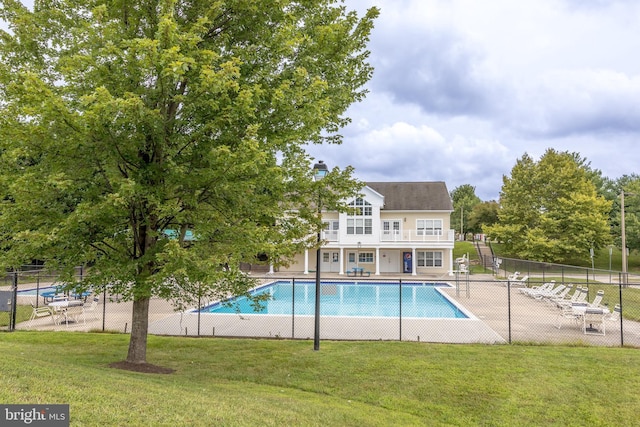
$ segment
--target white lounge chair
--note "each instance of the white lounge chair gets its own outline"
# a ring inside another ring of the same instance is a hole
[[[553,304],[554,304],[559,300],[564,300],[569,293],[570,293],[573,288],[573,284],[569,284],[563,288],[561,292],[557,293],[557,294],[545,297],[543,297],[544,300]]]
[[[520,272],[516,271],[515,272],[507,276],[507,280],[511,281],[518,280],[520,275]]]
[[[531,296],[533,297],[535,294],[550,291],[555,285],[555,280],[550,280],[552,281],[544,283],[541,285],[533,286],[529,288],[524,288],[520,289],[520,292],[526,295]]]
[[[536,299],[550,298],[558,295],[567,287],[564,285],[558,285],[557,287],[542,291],[533,293],[534,294],[530,295]]]
[[[526,287],[529,277],[530,276],[526,275],[519,279],[507,281],[507,284],[512,287]]]
[[[578,296],[581,292],[582,286],[578,285],[575,290],[571,296],[571,297],[568,296],[570,292],[570,291],[565,294],[565,295],[561,297],[559,296],[549,299],[548,300],[548,301],[557,305],[561,303],[567,303],[576,300]],[[574,286],[570,283],[567,287],[571,289]]]
[[[603,290],[599,290],[594,298],[593,302],[589,304],[591,308],[592,307],[596,307],[595,308],[599,307],[601,302],[603,298],[604,292]]]
[[[556,302],[558,307],[562,308],[563,307],[570,307],[575,304],[582,305],[588,305],[588,302],[586,300],[588,293],[588,287],[579,288],[579,294],[577,289],[573,296],[571,300],[561,300]]]
[[[612,312],[605,316],[605,320],[607,321],[618,322],[620,321],[621,313],[622,310],[620,304],[616,304]]]

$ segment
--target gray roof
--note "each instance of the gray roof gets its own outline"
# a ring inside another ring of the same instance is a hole
[[[365,184],[374,190],[384,196],[385,203],[384,210],[422,210],[445,211],[453,211],[453,207],[451,199],[445,183],[440,182],[368,182]]]

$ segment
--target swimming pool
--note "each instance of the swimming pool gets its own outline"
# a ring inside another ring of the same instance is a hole
[[[28,289],[18,290],[17,293],[18,296],[23,296],[27,297],[39,295],[45,299],[45,301],[53,299],[56,295],[60,293],[64,293],[73,297],[77,299],[82,298],[86,298],[92,293],[84,290],[81,294],[75,291],[70,291],[62,292],[59,286],[47,286],[45,287]]]
[[[55,294],[56,290],[57,290],[57,286],[49,286],[47,287],[36,288],[30,289],[18,290],[17,294],[23,296],[21,295],[28,296],[35,296],[36,294],[43,295],[46,293],[50,293]]]
[[[380,282],[323,281],[321,285],[320,314],[324,316],[395,318],[399,317],[418,318],[470,318],[463,309],[438,289],[451,286],[444,283],[403,282],[400,287],[398,283]],[[315,281],[295,281],[295,290],[291,281],[280,280],[260,287],[253,291],[254,295],[269,293],[269,300],[261,303],[262,310],[255,311],[252,301],[244,297],[216,303],[201,309],[199,313],[214,313],[218,314],[229,313],[247,315],[257,314],[264,315],[313,315],[315,311]]]

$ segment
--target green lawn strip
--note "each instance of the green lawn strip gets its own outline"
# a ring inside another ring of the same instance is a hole
[[[20,323],[29,319],[31,315],[33,310],[30,305],[18,305],[16,312],[16,323]],[[9,312],[0,312],[0,327],[9,326],[10,322],[9,318],[10,314]]]
[[[149,362],[177,370],[173,375],[142,374],[109,368],[108,364],[122,359],[126,353],[128,336],[111,334],[16,332],[0,334],[1,372],[5,387],[0,390],[0,400],[9,403],[70,403],[73,425],[214,425],[529,425],[632,425],[640,408],[636,392],[640,384],[640,351],[624,348],[454,345],[396,342],[322,342],[320,352],[314,352],[310,341],[244,340],[149,337]]]

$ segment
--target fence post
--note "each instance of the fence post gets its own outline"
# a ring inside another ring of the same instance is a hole
[[[198,297],[198,305],[197,324],[197,336],[200,336],[201,318],[201,308],[202,310],[201,298],[200,285],[198,285],[199,290]]]
[[[10,322],[9,331],[14,331],[16,326],[17,301],[18,279],[18,272],[14,270],[13,275],[12,282],[13,280],[12,289],[13,292],[12,297],[12,305],[10,315],[11,315]]]
[[[105,330],[106,312],[106,306],[107,302],[106,295],[106,285],[103,291],[103,307],[102,326],[102,332],[106,331]]]
[[[624,345],[624,339],[623,318],[623,310],[622,289],[622,284],[620,281],[618,285],[619,287],[619,291],[620,311],[620,320],[619,318],[620,323],[621,343],[621,347],[625,346]],[[615,306],[614,309],[615,311]]]
[[[296,287],[295,281],[295,277],[293,277],[292,280],[292,317],[291,324],[292,328],[291,337],[293,340],[295,337],[295,285]]]
[[[399,341],[402,341],[402,279],[399,279]]]
[[[508,341],[510,345],[512,343],[512,339],[511,316],[511,282],[508,278],[507,282],[508,300]]]
[[[40,272],[39,270],[37,274],[36,291],[36,308],[40,307],[39,306],[40,288]]]

